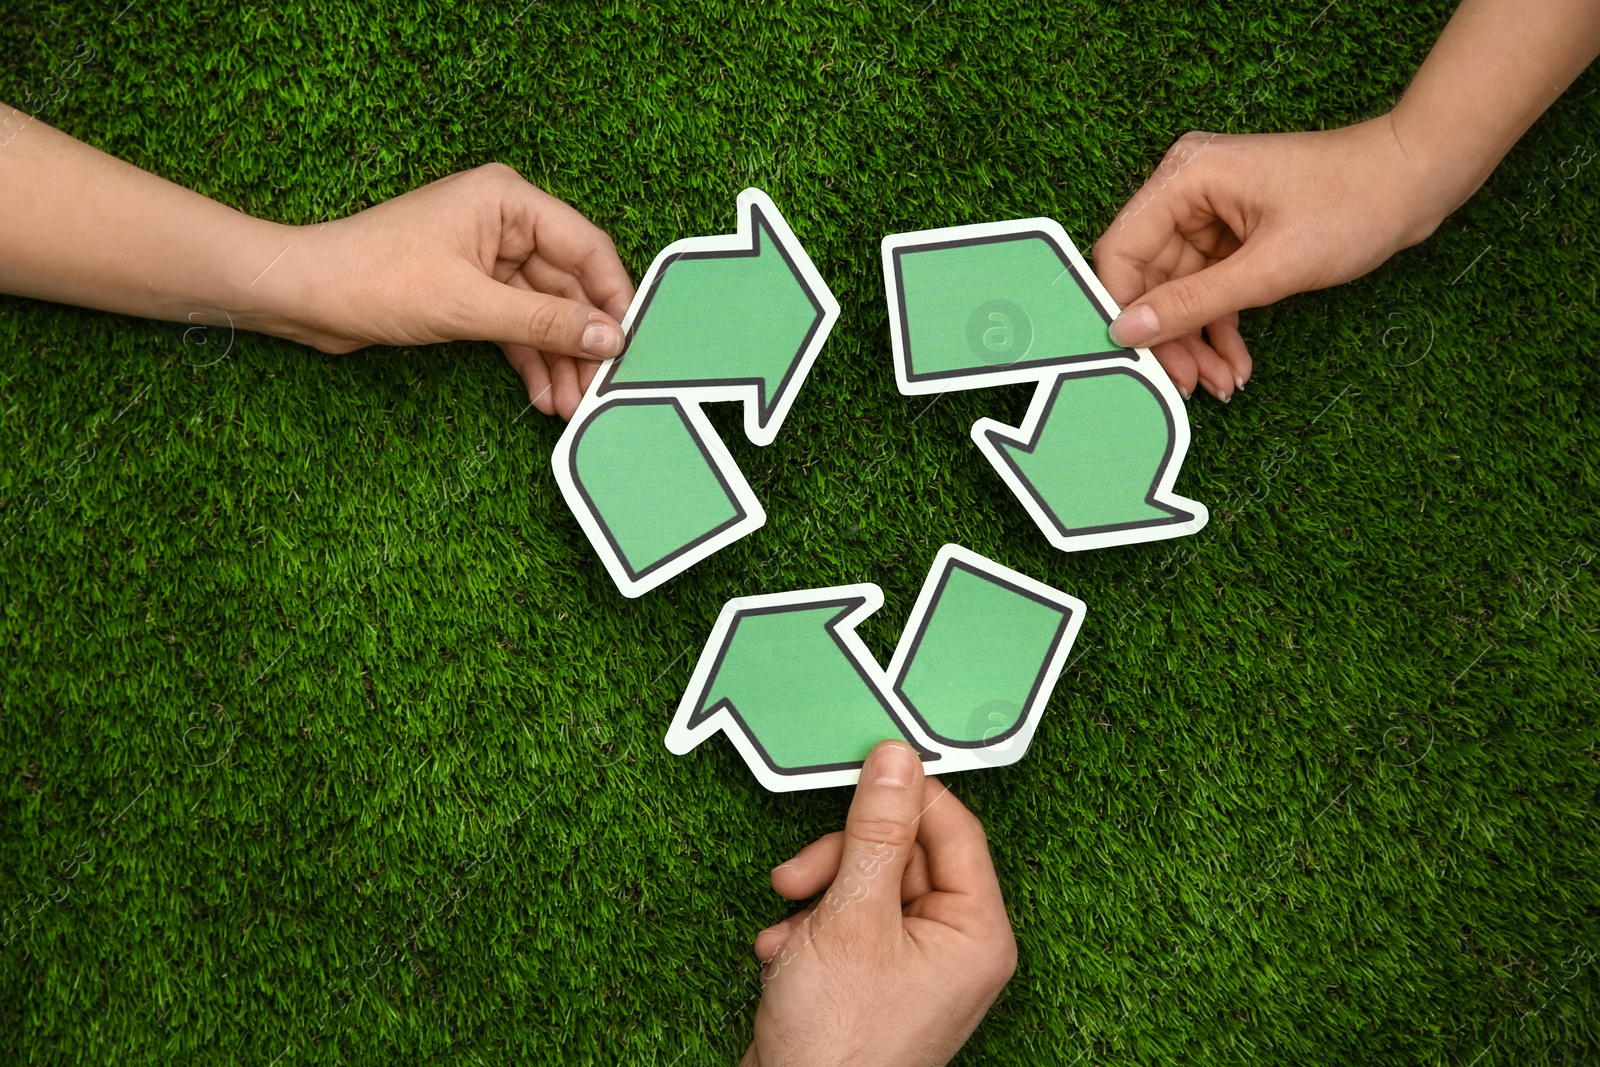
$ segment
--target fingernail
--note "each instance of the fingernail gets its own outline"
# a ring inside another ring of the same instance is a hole
[[[1236,375],[1236,388],[1241,391],[1245,385],[1245,380],[1240,376]]]
[[[1153,309],[1147,305],[1140,305],[1123,311],[1113,322],[1110,327],[1110,335],[1116,343],[1125,347],[1135,347],[1144,344],[1159,334],[1159,321]]]
[[[1218,397],[1225,404],[1229,403],[1231,399],[1231,394],[1223,394]]]
[[[1179,385],[1179,390],[1185,401],[1188,401],[1191,397],[1191,391],[1180,386]]]
[[[793,861],[787,861],[776,866],[772,869],[771,873],[775,875],[777,872],[794,866]]]
[[[607,323],[593,322],[586,328],[582,337],[582,347],[585,354],[601,358],[612,358],[620,348],[621,340],[619,331]]]
[[[909,746],[898,742],[881,746],[872,756],[872,773],[874,783],[902,788],[909,788],[915,777],[920,761],[916,754]]]

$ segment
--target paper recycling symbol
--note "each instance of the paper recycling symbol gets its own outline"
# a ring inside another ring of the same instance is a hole
[[[971,437],[1053,547],[1072,552],[1193,534],[1208,522],[1206,507],[1173,491],[1191,436],[1183,401],[1149,350],[1119,348],[1107,331],[1118,309],[1058,223],[1038,218],[893,234],[882,240],[882,256],[896,384],[904,395],[921,395],[1031,382],[1036,392],[1020,427],[980,418]],[[938,552],[889,665],[881,668],[854,630],[884,602],[873,583],[738,597],[723,607],[666,737],[667,748],[682,755],[716,732],[725,732],[763,786],[779,791],[854,783],[870,747],[887,737],[901,737],[919,749],[931,773],[1015,763],[1026,750],[1084,619],[1084,603],[955,544]],[[656,256],[622,325],[628,342],[624,357],[604,363],[552,455],[556,482],[614,582],[625,597],[639,596],[765,524],[765,511],[700,405],[740,401],[746,437],[761,447],[773,443],[840,313],[839,305],[777,207],[758,189],[739,194],[736,234],[678,240]]]

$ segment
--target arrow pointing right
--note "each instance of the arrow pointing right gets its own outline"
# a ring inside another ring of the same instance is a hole
[[[840,312],[837,302],[776,206],[762,191],[750,188],[738,195],[739,225],[736,234],[685,238],[666,247],[652,263],[621,326],[629,339],[625,357],[605,362],[552,453],[553,472],[567,502],[619,590],[627,597],[639,596],[764,524],[765,512],[699,405],[719,401],[743,402],[746,436],[758,446],[772,443]]]
[[[779,210],[762,191],[749,187],[739,195],[739,229],[734,235],[681,239],[660,252],[645,276],[623,326],[629,338],[625,358],[609,362],[596,377],[595,394],[671,395],[698,401],[744,400],[746,435],[757,445],[771,444],[841,310],[838,304]]]

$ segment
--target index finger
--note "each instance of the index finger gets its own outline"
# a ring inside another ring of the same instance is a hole
[[[1190,165],[1215,136],[1189,134],[1174,143],[1150,177],[1120,211],[1094,245],[1092,255],[1095,271],[1115,300],[1125,306],[1146,292],[1148,269],[1164,257],[1171,257],[1185,230],[1201,225],[1210,217],[1208,205],[1195,203]]]
[[[979,819],[935,777],[925,779],[924,808],[920,818],[917,839],[926,851],[929,882],[934,891],[969,897],[1001,899],[1001,891],[988,847],[985,831]]]
[[[536,203],[532,221],[534,247],[552,264],[571,273],[579,281],[591,303],[621,322],[634,296],[634,287],[610,237],[581,213],[555,196],[529,184]]]

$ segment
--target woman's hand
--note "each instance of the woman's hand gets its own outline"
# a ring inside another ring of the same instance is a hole
[[[1120,344],[1149,347],[1187,398],[1199,383],[1224,402],[1251,377],[1252,358],[1238,327],[1240,309],[1265,305],[1292,294],[1347,282],[1372,270],[1397,251],[1425,239],[1455,205],[1415,167],[1387,115],[1355,126],[1321,132],[1254,135],[1187,134],[1170,149],[1161,165],[1098,240],[1093,251],[1096,273],[1123,309],[1111,329]]]
[[[1421,241],[1476,191],[1515,142],[1600,51],[1600,7],[1591,0],[1473,0],[1460,6],[1395,109],[1377,119],[1325,132],[1232,136],[1192,133],[1178,140],[1150,180],[1119,214],[1093,249],[1096,272],[1123,309],[1112,330],[1122,344],[1150,347],[1186,397],[1199,382],[1224,402],[1249,379],[1253,360],[1238,330],[1238,310],[1360,277],[1400,250]]]
[[[600,361],[620,354],[623,344],[620,323],[635,291],[609,237],[574,209],[524,180],[509,166],[489,164],[435,182],[341,220],[291,231],[276,280],[270,271],[260,280],[275,297],[275,313],[258,328],[331,352],[346,352],[371,344],[412,345],[454,340],[495,341],[524,381],[530,401],[542,412],[572,416]]]
[[[624,343],[620,327],[634,290],[609,238],[572,208],[528,183],[507,165],[491,164],[451,176],[344,219],[313,226],[291,226],[251,217],[99,151],[0,103],[0,197],[11,210],[0,234],[0,291],[192,325],[230,325],[281,336],[331,352],[347,352],[373,343],[407,345],[459,340],[498,342],[539,410],[571,417],[600,360],[618,355]]]

